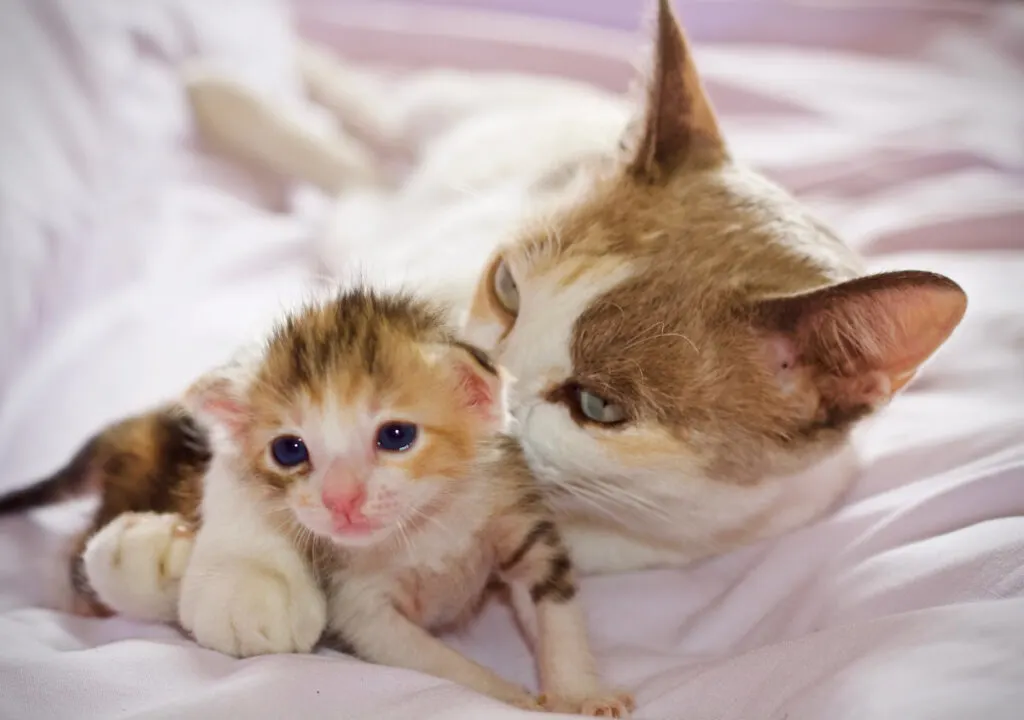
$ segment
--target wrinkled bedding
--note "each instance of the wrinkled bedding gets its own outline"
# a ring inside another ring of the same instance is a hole
[[[689,568],[588,579],[582,592],[603,669],[614,682],[637,690],[641,718],[816,720],[1017,718],[1024,707],[1024,176],[1024,6],[991,2],[707,2],[678,2],[736,153],[785,183],[869,257],[874,268],[929,268],[955,277],[971,296],[966,321],[917,381],[856,439],[866,465],[852,496],[837,512],[792,535]],[[300,102],[291,62],[291,23],[356,60],[412,67],[428,63],[566,74],[624,89],[639,45],[640,11],[628,3],[506,1],[394,3],[154,0],[145,4],[23,0],[0,7],[0,333],[0,489],[12,488],[56,469],[101,424],[170,396],[318,283],[313,247],[324,205],[279,182],[227,164],[197,146],[174,69],[186,57],[203,54],[285,103]],[[0,718],[511,718],[525,715],[437,679],[328,654],[236,660],[199,648],[170,628],[62,613],[63,544],[89,506],[80,503],[0,522]],[[515,679],[533,684],[530,658],[504,607],[494,607],[452,644]],[[496,11],[519,12],[503,22]]]

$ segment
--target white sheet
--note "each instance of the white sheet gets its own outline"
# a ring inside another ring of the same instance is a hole
[[[1019,45],[999,44],[1024,18],[1019,8],[976,22],[943,26],[914,60],[727,45],[706,48],[713,83],[755,93],[760,84],[738,70],[777,62],[787,83],[760,91],[801,107],[790,115],[729,115],[740,149],[788,180],[882,267],[915,267],[948,273],[966,288],[971,304],[964,324],[922,377],[876,422],[857,436],[868,463],[852,498],[838,513],[798,533],[690,568],[587,580],[583,592],[602,666],[615,682],[637,689],[641,718],[771,720],[1019,718],[1024,700],[1024,336],[1020,210],[1000,198],[1022,198],[1024,115],[995,77],[1020,82]],[[129,7],[37,0],[3,8],[1,47],[18,49],[24,69],[18,78],[4,70],[4,83],[17,83],[18,111],[0,116],[5,144],[0,181],[4,349],[0,365],[0,463],[5,488],[54,470],[101,423],[170,395],[286,305],[307,294],[311,216],[275,213],[281,195],[195,150],[171,67],[191,51],[208,51],[286,102],[293,92],[284,12],[271,0],[224,3],[170,0]],[[439,718],[527,717],[436,679],[327,654],[235,660],[198,648],[169,628],[74,617],[52,609],[64,568],[56,551],[81,507],[0,521],[0,718]],[[511,677],[532,683],[530,659],[503,608],[491,608],[472,630],[451,642]],[[779,138],[804,137],[815,127],[819,154],[778,153]],[[887,118],[915,131],[893,151],[893,135],[864,118]]]

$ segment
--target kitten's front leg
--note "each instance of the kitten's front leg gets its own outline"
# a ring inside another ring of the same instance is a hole
[[[179,622],[202,646],[239,657],[275,653],[310,652],[319,640],[326,623],[326,600],[309,565],[289,537],[277,528],[253,495],[254,488],[245,487],[238,479],[218,468],[216,459],[206,478],[202,510],[202,525],[197,534],[191,558],[182,580],[179,608]]]
[[[517,612],[524,612],[522,599],[529,598],[535,618],[524,618],[524,624],[533,627],[535,647],[545,708],[554,711],[606,717],[628,718],[634,706],[632,695],[606,688],[599,675],[590,646],[584,613],[577,599],[572,564],[555,524],[549,519],[539,519],[529,524],[517,522],[518,527],[499,533],[503,540],[498,549],[501,576],[511,587],[513,596],[521,599],[515,603]]]
[[[330,627],[353,651],[356,656],[369,662],[414,670],[448,680],[501,701],[524,709],[541,710],[541,706],[527,690],[505,680],[489,669],[464,656],[400,613],[386,596],[379,594],[362,582],[347,579],[338,583],[330,601]]]
[[[194,531],[182,516],[176,513],[146,513],[124,512],[89,538],[81,557],[88,585],[102,603],[116,613],[138,620],[173,622],[177,619],[180,582],[186,571],[192,548]]]

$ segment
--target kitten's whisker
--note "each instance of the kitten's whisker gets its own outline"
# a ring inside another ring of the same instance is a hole
[[[485,195],[482,193],[467,187],[456,184],[448,180],[445,184],[447,188],[463,194],[475,200],[481,200],[485,199]]]
[[[412,506],[410,509],[415,516],[424,520],[432,523],[449,536],[453,535],[452,530],[436,517]]]

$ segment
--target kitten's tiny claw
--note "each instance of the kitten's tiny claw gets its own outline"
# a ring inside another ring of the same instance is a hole
[[[585,716],[598,717],[617,718],[621,720],[628,719],[635,708],[635,702],[631,693],[621,692],[605,697],[591,698],[581,703],[578,713]]]
[[[593,717],[617,718],[621,720],[628,720],[636,706],[632,694],[625,692],[610,692],[605,695],[599,695],[582,700],[573,700],[542,695],[541,698],[544,709],[551,712],[564,713],[570,713]]]

